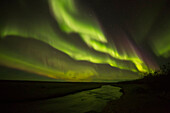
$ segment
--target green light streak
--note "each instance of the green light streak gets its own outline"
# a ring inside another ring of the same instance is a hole
[[[76,7],[74,3],[74,0],[69,0],[69,2],[66,0],[56,0],[58,1],[53,0],[49,0],[49,3],[51,7],[52,13],[53,11],[54,16],[59,24],[63,30],[64,31],[70,33],[70,32],[74,32],[78,33],[88,46],[92,47],[94,50],[106,53],[117,59],[121,60],[125,60],[132,61],[136,66],[139,71],[144,71],[142,72],[149,71],[144,63],[134,51],[133,57],[130,57],[126,54],[120,55],[118,51],[115,49],[111,48],[106,45],[107,40],[104,36],[104,35],[100,29],[100,28],[94,20],[95,19],[87,18],[89,16],[84,17]],[[106,62],[112,66],[118,67],[122,69],[124,68],[125,69],[124,67],[121,67],[115,63],[111,62]],[[95,60],[90,59],[88,60],[97,63],[97,61]],[[87,21],[88,20],[90,21]]]
[[[169,44],[170,40],[170,31],[169,33],[170,28],[169,25],[170,27],[170,22],[168,22],[169,20],[167,22],[167,20],[163,22],[165,23],[160,26],[162,29],[157,32],[154,33],[152,37],[151,43],[153,51],[154,51],[157,56],[162,56],[166,58],[170,57],[170,42]],[[164,26],[166,25],[166,27],[162,27]]]
[[[128,70],[136,72],[139,70],[144,72],[149,71],[147,67],[137,54],[135,50],[132,48],[132,53],[130,53],[130,57],[125,51],[121,55],[117,49],[116,49],[115,45],[108,42],[98,23],[95,19],[84,14],[77,9],[75,5],[74,0],[49,0],[49,4],[53,15],[58,23],[61,30],[65,33],[64,35],[57,31],[52,25],[47,17],[41,17],[41,20],[22,20],[22,18],[16,16],[16,18],[8,20],[6,24],[2,26],[2,31],[0,31],[0,36],[5,37],[10,35],[19,36],[26,38],[33,38],[44,42],[48,44],[56,49],[61,51],[65,53],[74,59],[79,60],[88,61],[93,63],[104,64],[108,64],[114,67],[121,69]],[[31,71],[43,75],[58,79],[62,79],[72,81],[80,81],[81,79],[85,79],[90,81],[89,78],[93,76],[99,76],[95,69],[88,68],[83,71],[73,70],[69,70],[65,73],[60,70],[52,69],[47,67],[43,67],[42,64],[35,64],[25,59],[24,60],[16,58],[10,54],[0,54],[0,58],[4,60],[3,64],[6,64],[16,67],[13,65],[18,64],[17,68],[21,69]],[[87,44],[87,48],[82,48],[71,42],[66,39],[71,37],[71,33],[79,34],[79,38],[80,38]],[[11,65],[10,62],[14,62]],[[124,63],[124,61],[129,63]],[[31,21],[31,25],[30,22]]]
[[[130,57],[125,53],[122,55],[121,56],[117,50],[110,47],[105,44],[95,40],[90,39],[87,37],[85,36],[87,35],[82,35],[84,41],[91,47],[97,51],[103,52],[108,54],[112,56],[112,57],[117,59],[122,60],[132,61],[136,66],[138,70],[142,71],[146,71],[147,69],[147,68],[141,59],[134,53],[133,56],[135,57]],[[109,62],[110,65],[116,67],[117,67],[119,66],[114,63]],[[115,46],[114,48],[116,48]]]
[[[16,68],[30,72],[32,72],[40,75],[45,76],[52,78],[65,80],[70,81],[81,81],[79,80],[83,81],[80,79],[85,79],[87,81],[91,81],[90,77],[94,76],[94,74],[97,75],[97,74],[94,70],[86,69],[78,71],[74,70],[69,70],[65,73],[59,70],[53,69],[55,68],[51,68],[41,65],[43,64],[38,64],[34,62],[29,62],[23,59],[18,59],[16,56],[12,55],[4,54],[0,53],[0,64],[4,64],[4,65]]]
[[[102,32],[100,28],[94,19],[88,18],[86,17],[88,16],[81,16],[80,18],[80,14],[79,12],[76,8],[73,0],[54,0],[49,0],[49,3],[51,7],[51,9],[60,26],[64,31],[68,33],[73,32],[79,33],[81,34],[85,34],[89,36],[89,38],[90,38],[103,42],[107,42],[107,40]]]

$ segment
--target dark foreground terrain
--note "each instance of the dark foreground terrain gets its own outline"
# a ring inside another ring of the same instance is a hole
[[[144,83],[141,79],[141,81],[126,82],[118,83],[107,83],[114,86],[122,87],[121,91],[123,94],[119,99],[108,102],[107,104],[102,111],[102,113],[170,113],[170,93],[169,86],[163,86],[168,84],[163,83]],[[16,107],[15,105],[19,103],[20,105],[27,103],[38,101],[42,101],[67,95],[76,93],[85,90],[89,90],[101,87],[101,86],[105,84],[99,83],[64,83],[46,82],[42,82],[10,81],[1,81],[0,84],[1,91],[0,96],[0,104],[2,108],[7,107],[4,109],[8,109],[8,113],[9,112],[11,107],[11,113],[13,113],[14,108],[15,109],[22,109],[17,105]],[[88,113],[97,113],[93,111],[92,111]],[[12,106],[14,105],[16,108]],[[57,112],[55,113],[59,113],[61,112]],[[22,110],[20,113],[23,112]],[[79,106],[76,107],[79,108]],[[27,113],[27,111],[24,112]],[[26,108],[21,108],[24,109]]]
[[[71,95],[82,91],[95,89],[100,87],[104,85],[110,85],[120,87],[123,94],[119,99],[115,100],[111,100],[106,104],[104,108],[101,112],[104,113],[170,113],[170,88],[169,81],[170,75],[169,70],[164,70],[166,71],[150,74],[142,79],[133,81],[122,82],[116,83],[81,83],[55,82],[21,81],[14,81],[0,80],[0,101],[1,113],[6,113],[4,112],[13,113],[21,113],[29,111],[29,113],[33,113],[37,112],[41,113],[47,113],[38,109],[37,108],[35,112],[32,108],[38,106],[43,108],[45,102],[48,107],[49,111],[53,111],[54,112],[46,112],[48,113],[62,113],[54,110],[55,106],[53,106],[56,100],[49,100],[54,98],[56,99],[67,95]],[[89,111],[88,113],[100,113],[95,111]],[[72,106],[79,109],[79,103],[77,106]],[[41,103],[38,105],[35,103]],[[63,102],[62,105],[66,105]],[[21,111],[16,109],[22,109]],[[6,109],[8,111],[2,111]],[[55,107],[60,107],[59,105]],[[88,105],[91,106],[91,104]]]
[[[108,103],[103,110],[103,113],[170,113],[170,90],[168,91],[165,89],[159,89],[148,86],[150,85],[144,84],[132,84],[134,83],[128,84],[121,84],[115,85],[120,87],[123,89],[123,93],[124,93],[122,97],[120,97],[120,99],[108,102]],[[158,83],[154,86],[157,87]]]
[[[87,90],[98,88],[102,86],[102,84],[100,83],[78,83],[60,82],[48,82],[30,81],[8,81],[4,80],[6,81],[0,81],[0,92],[1,90],[0,97],[0,102],[6,103],[11,102],[15,103],[16,102],[22,102],[35,101],[49,99],[64,96],[70,94],[71,94],[82,91]]]
[[[137,80],[133,81],[121,82],[113,85],[123,88],[122,89],[123,95],[120,99],[112,101],[111,101],[107,104],[103,110],[103,113],[170,113],[170,64],[166,65],[165,64],[161,70],[152,74],[147,74],[147,76],[142,79]]]

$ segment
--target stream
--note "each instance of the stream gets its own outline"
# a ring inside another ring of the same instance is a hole
[[[13,108],[21,108],[21,109],[17,109],[17,110],[13,112],[19,113],[23,111],[20,110],[23,109],[24,107],[24,109],[23,113],[92,113],[90,112],[96,113],[100,113],[105,106],[106,106],[107,102],[112,100],[119,99],[122,94],[120,91],[121,88],[108,85],[105,85],[100,88],[80,92],[61,97],[51,99],[40,101],[25,103],[18,103],[13,106]]]

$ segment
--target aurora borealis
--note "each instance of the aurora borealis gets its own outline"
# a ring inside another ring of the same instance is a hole
[[[170,48],[169,42],[170,40],[169,36],[170,24],[169,20],[170,18],[168,2],[164,0],[124,1],[126,0],[110,0],[106,1],[102,0],[87,0],[85,1],[77,0],[13,0],[15,1],[2,0],[1,2],[0,35],[0,64],[5,66],[27,71],[59,80],[64,81],[116,81],[136,79],[141,77],[143,72],[152,72],[155,70],[159,69],[160,61],[166,61],[170,56],[169,52]]]

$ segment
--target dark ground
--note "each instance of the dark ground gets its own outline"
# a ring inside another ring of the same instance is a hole
[[[1,103],[16,102],[20,102],[35,101],[49,99],[64,96],[70,94],[76,93],[81,91],[93,89],[101,87],[103,85],[100,83],[78,83],[60,82],[46,82],[28,81],[0,81],[0,92],[1,90],[0,97],[0,101]]]
[[[147,76],[142,79],[133,81],[126,82],[122,82],[115,84],[114,85],[122,88],[123,96],[119,99],[114,101],[110,101],[105,108],[104,107],[103,113],[170,113],[170,69],[170,64],[167,65],[169,66],[163,66],[163,68],[159,71],[152,74],[147,74]]]
[[[170,91],[160,90],[154,89],[151,87],[145,84],[119,84],[115,86],[117,86],[121,87],[123,89],[124,95],[119,99],[114,101],[110,101],[105,108],[104,107],[103,113],[170,113]]]
[[[83,83],[55,82],[21,81],[11,81],[1,80],[0,83],[0,106],[3,107],[4,102],[7,106],[8,104],[13,105],[15,105],[15,103],[29,102],[43,100],[60,97],[63,96],[70,94],[76,93],[81,91],[93,89],[101,87],[103,85],[107,84],[120,87],[122,88],[121,92],[123,92],[123,94],[120,99],[111,101],[106,105],[102,112],[103,113],[170,113],[170,89],[169,85],[170,71],[168,70],[163,71],[165,72],[158,73],[154,73],[152,76],[151,74],[144,78],[139,80],[131,81],[116,83]],[[2,107],[1,110],[3,109]],[[93,113],[95,112],[90,112]],[[11,112],[12,113],[12,109]]]

